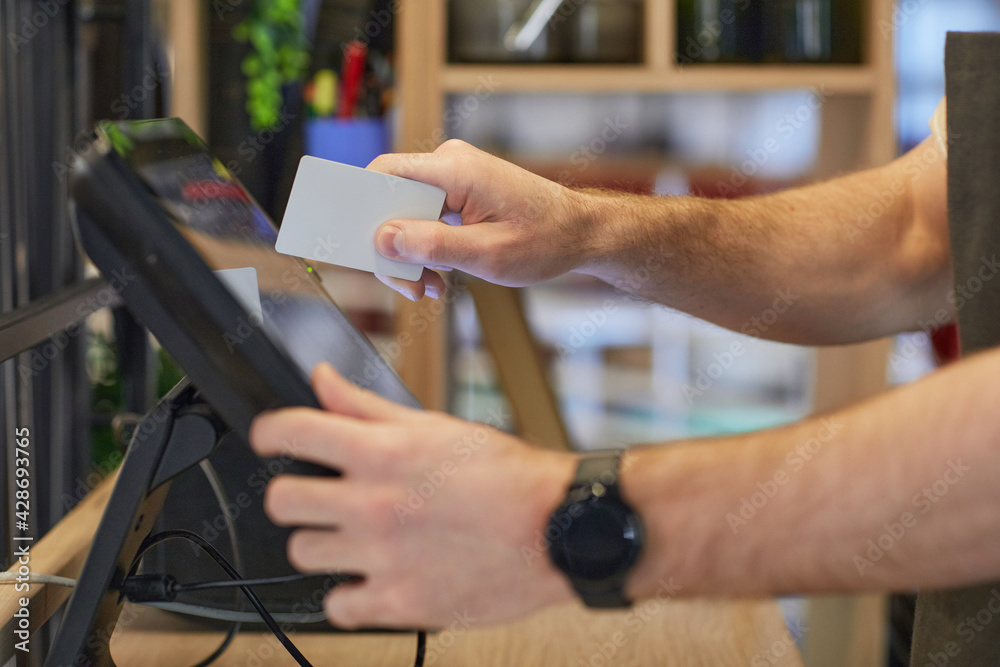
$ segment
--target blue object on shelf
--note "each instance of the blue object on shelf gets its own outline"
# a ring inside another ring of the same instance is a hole
[[[374,158],[390,150],[390,145],[386,120],[382,118],[339,119],[334,118],[308,119],[305,130],[305,154],[363,168],[367,166]]]

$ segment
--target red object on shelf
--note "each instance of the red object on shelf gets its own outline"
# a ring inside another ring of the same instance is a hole
[[[939,365],[943,365],[958,360],[961,355],[961,350],[960,341],[957,324],[949,324],[937,329],[931,331],[930,335],[933,345],[936,359]]]
[[[338,117],[343,118],[352,118],[360,95],[360,90],[365,68],[365,64],[367,56],[367,47],[359,41],[352,41],[346,45],[345,49],[341,80],[342,89]]]

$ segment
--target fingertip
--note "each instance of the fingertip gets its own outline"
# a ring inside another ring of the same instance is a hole
[[[270,420],[273,411],[267,410],[260,413],[252,420],[248,434],[248,439],[252,450],[260,455],[267,446],[267,430]]]
[[[390,221],[380,226],[376,233],[375,240],[376,248],[380,254],[388,258],[403,261],[405,260],[406,240],[402,229]]]
[[[263,501],[262,505],[266,515],[271,519],[271,521],[277,524],[279,516],[284,505],[285,500],[282,494],[287,490],[285,481],[283,481],[287,476],[280,475],[271,479],[265,487]]]
[[[391,154],[381,154],[374,158],[364,169],[385,173],[384,166],[390,158]],[[378,168],[382,165],[383,169]]]
[[[417,301],[423,296],[424,288],[420,281],[408,281],[379,274],[374,274],[381,282],[401,295],[411,301]]]
[[[351,599],[350,593],[363,584],[364,578],[342,583],[327,593],[323,602],[324,613],[331,625],[344,630],[354,630],[360,626],[359,620],[352,617],[349,611],[347,602]]]
[[[445,293],[447,288],[443,278],[437,272],[425,268],[421,279],[424,285],[424,294],[429,297],[435,299],[440,299]]]
[[[326,362],[322,362],[314,368],[312,379],[312,386],[322,409],[335,413],[338,402],[338,392],[344,391],[342,386],[346,381],[333,366]]]
[[[325,361],[322,361],[314,367],[311,378],[312,386],[316,388],[335,379],[338,375],[336,371],[330,363]]]

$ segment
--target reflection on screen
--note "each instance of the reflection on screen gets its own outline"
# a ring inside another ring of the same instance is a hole
[[[313,271],[303,260],[278,253],[273,249],[278,231],[256,203],[218,160],[212,158],[201,140],[182,121],[171,119],[103,125],[102,129],[117,152],[124,157],[173,217],[179,229],[213,271],[251,268],[255,269],[261,316],[249,312],[226,335],[226,343],[232,351],[258,327],[299,366],[307,377],[318,362],[327,361],[352,381],[399,403],[417,406],[415,398],[367,340],[334,304]],[[246,295],[226,284],[241,304],[247,303]]]

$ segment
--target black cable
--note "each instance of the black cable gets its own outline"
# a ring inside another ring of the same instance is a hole
[[[421,630],[417,634],[417,647],[414,667],[423,667],[425,657],[426,643],[426,632]]]
[[[178,593],[223,588],[249,586],[259,586],[289,583],[312,578],[334,576],[329,574],[303,573],[297,573],[281,576],[252,579],[238,579],[187,583],[177,583],[173,589]]]
[[[227,510],[230,504],[223,482],[209,459],[205,458],[199,462],[199,466],[218,503],[220,511],[225,520],[226,528],[232,549],[232,562],[237,571],[244,571],[244,567],[238,541],[235,523],[232,516]],[[207,658],[198,663],[193,667],[206,667],[220,657],[241,629],[242,623],[237,621],[232,627],[220,646]],[[237,610],[242,610],[244,606],[240,591],[235,591]],[[164,89],[164,99],[168,97],[169,89]]]
[[[332,574],[298,573],[273,577],[253,579],[241,579],[238,574],[219,552],[206,541],[202,544],[203,538],[194,533],[182,529],[160,533],[149,538],[140,550],[127,578],[133,577],[142,556],[150,549],[161,542],[171,539],[186,539],[195,543],[213,557],[216,561],[234,579],[189,583],[170,583],[170,589],[175,593],[231,587],[239,587],[246,593],[250,590],[248,597],[268,626],[280,641],[288,648],[291,643],[276,624],[272,616],[254,602],[255,595],[248,586],[270,585],[293,582],[320,576],[333,576]],[[242,626],[238,621],[230,630],[220,647],[210,656],[194,667],[207,667],[224,652]],[[414,667],[423,667],[426,653],[426,631],[418,631]],[[297,649],[289,651],[298,662]],[[152,577],[156,575],[145,575]]]
[[[223,555],[205,539],[198,534],[185,530],[169,530],[147,537],[140,549],[132,565],[126,578],[133,576],[137,570],[143,555],[155,546],[163,542],[174,539],[185,539],[197,545],[210,556],[228,574],[234,579],[240,579],[241,576]],[[239,587],[261,617],[264,622],[293,658],[303,667],[313,667],[281,629],[265,607],[260,599],[249,586],[244,584]]]
[[[230,629],[220,645],[213,653],[206,658],[193,666],[195,667],[208,667],[224,653],[240,630],[242,626],[242,622],[235,622]]]

